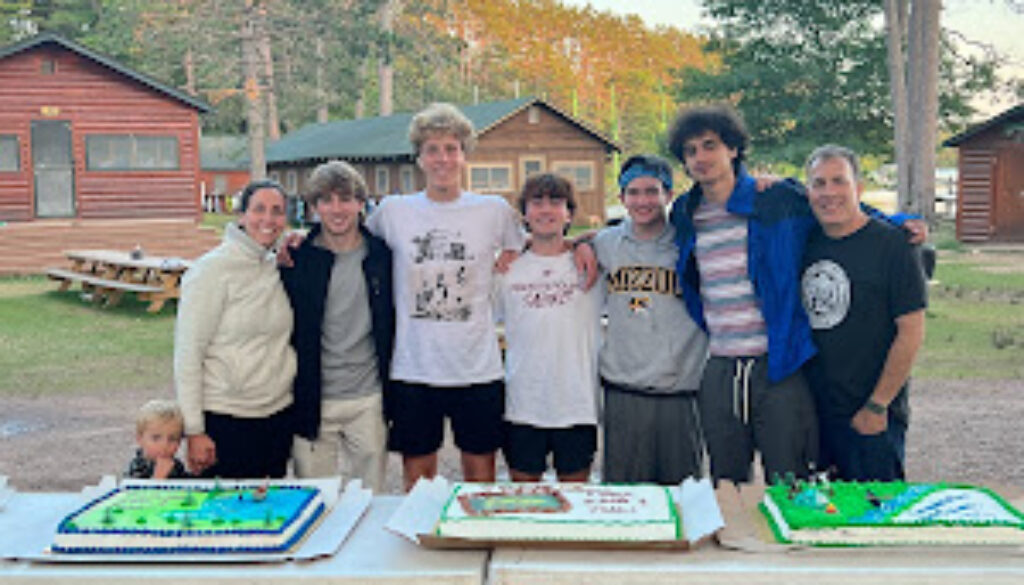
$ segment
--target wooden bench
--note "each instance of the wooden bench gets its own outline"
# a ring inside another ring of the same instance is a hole
[[[45,272],[50,279],[61,281],[60,291],[66,291],[73,282],[81,282],[84,291],[92,293],[94,302],[104,301],[105,306],[112,306],[119,303],[124,292],[131,292],[139,294],[155,294],[164,292],[164,287],[118,280],[111,280],[94,274],[59,268],[50,268]]]

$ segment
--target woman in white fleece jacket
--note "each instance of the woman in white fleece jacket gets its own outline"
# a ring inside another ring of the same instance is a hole
[[[273,181],[255,181],[242,190],[239,222],[227,225],[223,243],[200,258],[184,276],[175,332],[174,371],[176,391],[185,421],[189,470],[204,477],[243,478],[284,477],[293,437],[289,416],[296,359],[289,342],[294,320],[271,249],[286,225],[286,202],[283,188]]]

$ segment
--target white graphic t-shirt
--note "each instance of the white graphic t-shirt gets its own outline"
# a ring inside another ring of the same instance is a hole
[[[588,293],[582,290],[572,254],[568,252],[557,256],[541,256],[528,252],[513,263],[508,273],[497,278],[495,300],[496,312],[505,325],[506,348],[506,420],[542,428],[565,428],[576,425],[596,425],[598,420],[598,387],[597,360],[600,343],[600,313],[603,303],[601,286],[594,286]]]
[[[463,386],[502,378],[502,368],[490,303],[494,260],[501,249],[522,249],[524,238],[517,214],[502,197],[463,192],[455,201],[438,203],[421,192],[413,195],[386,197],[366,221],[368,229],[385,240],[393,251],[396,318],[396,338],[391,373],[395,380],[441,386]]]

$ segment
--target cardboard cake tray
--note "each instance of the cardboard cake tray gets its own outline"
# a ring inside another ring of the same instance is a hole
[[[692,543],[684,539],[669,541],[650,541],[646,542],[630,541],[607,541],[585,540],[571,541],[555,540],[484,540],[443,537],[432,534],[418,534],[419,545],[429,549],[454,550],[485,549],[502,547],[521,548],[542,548],[546,550],[664,550],[687,551],[711,540],[711,535]]]
[[[116,478],[106,477],[96,486],[87,487],[81,494],[67,494],[67,498],[61,499],[62,505],[48,511],[47,521],[42,523],[34,513],[34,529],[22,535],[16,550],[3,550],[2,558],[43,563],[211,563],[265,562],[269,563],[314,559],[332,555],[337,552],[369,507],[373,492],[363,488],[359,480],[351,481],[340,494],[340,477],[317,480],[299,480],[295,479],[271,480],[269,484],[315,485],[321,488],[325,499],[325,511],[300,542],[288,551],[273,553],[178,554],[90,554],[56,553],[49,550],[57,524],[66,515],[93,498],[118,485]],[[175,480],[175,486],[190,483],[214,483],[210,480]],[[264,484],[266,481],[248,482],[226,480],[222,483],[236,484],[241,483]],[[120,485],[135,483],[141,480],[123,480]]]
[[[470,539],[438,536],[433,531],[442,509],[450,494],[451,484],[442,477],[431,480],[421,479],[407,496],[386,525],[387,529],[425,548],[454,550],[491,549],[500,547],[541,548],[548,550],[666,550],[687,551],[711,540],[723,524],[715,496],[707,480],[699,481],[688,480],[679,486],[671,488],[683,522],[684,538],[668,541],[544,540],[514,539]]]

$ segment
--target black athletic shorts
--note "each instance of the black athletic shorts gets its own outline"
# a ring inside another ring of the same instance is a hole
[[[588,468],[592,465],[597,446],[597,425],[579,425],[566,428],[540,428],[529,425],[510,422],[506,422],[506,433],[503,451],[507,464],[511,469],[532,475],[543,474],[548,468],[547,459],[548,453],[552,454],[554,468],[559,475],[569,475]]]
[[[504,381],[496,381],[460,387],[439,387],[422,384],[394,381],[390,389],[392,423],[389,436],[389,448],[407,456],[421,456],[435,453],[443,443],[445,417],[450,420],[456,446],[465,453],[483,455],[493,453],[501,446],[503,437],[504,393]]]

